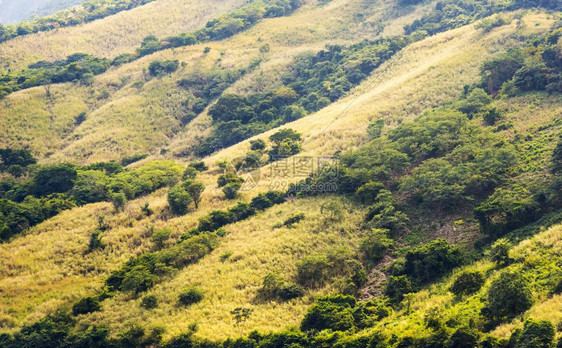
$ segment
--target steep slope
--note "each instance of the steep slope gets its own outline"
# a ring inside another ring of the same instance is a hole
[[[164,0],[155,2],[127,11],[121,12],[112,16],[77,26],[23,36],[0,44],[0,69],[6,69],[18,70],[38,61],[43,60],[51,61],[63,58],[71,54],[79,52],[92,54],[104,57],[112,58],[124,53],[133,52],[135,48],[139,46],[143,38],[151,34],[163,37],[200,28],[208,21],[234,9],[242,4],[243,0],[222,0],[207,2],[195,0]]]
[[[378,35],[377,25],[393,27],[397,17],[400,24],[405,18],[412,19],[419,15],[432,4],[424,5],[417,12],[411,13],[412,8],[400,11],[395,9],[392,1],[379,1],[375,3],[333,1],[324,7],[312,2],[290,17],[264,20],[255,27],[230,39],[219,42],[166,50],[110,70],[94,79],[92,85],[62,84],[33,88],[15,93],[5,98],[0,109],[3,133],[1,142],[6,145],[13,143],[29,146],[41,157],[53,155],[52,162],[64,157],[78,162],[91,161],[135,155],[141,153],[157,154],[164,147],[173,142],[173,153],[190,153],[191,145],[200,141],[200,126],[192,125],[183,128],[180,121],[185,112],[182,103],[188,95],[176,85],[178,80],[197,72],[205,74],[222,69],[234,70],[248,67],[253,62],[261,62],[241,83],[254,88],[260,85],[254,83],[256,76],[263,81],[276,81],[295,55],[310,50],[318,50],[330,43],[352,43],[364,38],[372,38]],[[176,72],[162,78],[152,78],[145,73],[149,63],[157,59],[176,59],[187,64]],[[86,121],[80,125],[75,125],[74,119],[82,112],[86,112]],[[356,23],[352,20],[358,13],[369,17],[368,21]],[[270,45],[270,53],[264,54],[258,50],[265,44]],[[174,141],[176,137],[188,140],[189,144],[179,146],[181,140]],[[209,54],[203,54],[204,47],[211,47]],[[133,10],[121,15],[136,16]],[[42,139],[50,139],[46,148]],[[91,50],[99,55],[100,47]],[[31,121],[25,114],[34,116]],[[133,46],[123,52],[133,51]],[[98,22],[109,21],[111,17]],[[79,50],[84,51],[84,45]]]
[[[218,172],[214,166],[217,160],[226,160],[246,154],[249,144],[245,142],[219,152],[206,160],[214,168],[200,176],[207,188],[201,210],[170,220],[165,211],[165,190],[129,203],[125,211],[110,218],[111,229],[106,234],[108,247],[102,251],[82,256],[99,214],[110,214],[109,203],[100,203],[68,211],[30,230],[28,234],[1,246],[3,266],[1,299],[7,309],[2,312],[4,327],[12,330],[41,317],[60,305],[67,305],[99,288],[110,271],[117,268],[131,256],[151,250],[146,224],[171,228],[173,237],[177,237],[194,226],[198,218],[213,210],[231,204],[221,200],[221,190],[214,188]],[[148,318],[135,304],[139,301],[123,294],[104,303],[103,312],[88,315],[84,320],[104,324],[120,329],[132,323],[150,320],[151,325],[165,324],[168,328],[167,338],[178,334],[192,321],[187,316],[210,317],[199,322],[201,336],[220,339],[239,333],[227,311],[248,303],[255,297],[261,280],[269,271],[277,269],[287,277],[293,276],[294,270],[291,266],[299,253],[325,248],[329,245],[347,243],[354,250],[357,246],[357,237],[350,233],[344,241],[335,229],[319,235],[312,233],[322,222],[319,209],[324,199],[286,204],[226,229],[231,233],[221,246],[200,262],[187,268],[153,290],[165,299],[161,312],[165,319]],[[425,110],[456,99],[464,84],[476,81],[480,65],[500,48],[496,44],[502,42],[502,50],[521,44],[512,36],[518,29],[514,22],[484,34],[472,25],[428,38],[409,47],[381,67],[349,96],[319,112],[287,125],[304,134],[303,155],[331,155],[337,151],[352,148],[366,142],[366,124],[375,119],[384,118],[389,126],[413,119]],[[287,323],[298,324],[298,315],[303,314],[311,300],[306,298],[286,305],[272,303],[256,304],[252,318],[242,333],[258,328],[268,331]],[[175,295],[191,282],[199,282],[217,301],[205,301],[185,312],[173,309]],[[524,17],[526,34],[545,32],[553,21],[551,17],[542,14],[532,14]],[[258,189],[244,194],[245,200],[267,190],[278,181],[296,181],[297,177],[279,178],[271,174],[268,167],[264,167]],[[271,230],[273,223],[280,222],[300,209],[310,218],[293,230]],[[549,122],[558,115],[558,97],[546,97],[546,112],[528,122],[534,126]],[[262,247],[279,259],[279,266],[266,263],[256,271],[254,254]],[[234,267],[217,262],[222,254],[236,249],[246,256]],[[148,219],[140,216],[139,207],[145,199],[159,212]],[[259,241],[265,233],[271,233],[267,244],[242,247],[249,240]],[[513,120],[528,117],[527,107],[514,107]],[[349,221],[359,221],[364,212],[353,207]],[[293,245],[295,238],[309,241],[304,248]],[[240,290],[240,277],[252,285]],[[200,281],[198,275],[212,273],[214,277]],[[250,83],[241,80],[239,89]],[[220,298],[220,309],[214,308]],[[445,229],[454,229],[452,222]],[[22,293],[21,288],[33,289]],[[529,104],[523,98],[521,105]],[[217,288],[216,282],[225,282]],[[317,293],[330,291],[329,287]],[[451,241],[458,237],[450,234]],[[272,132],[258,137],[264,138]]]

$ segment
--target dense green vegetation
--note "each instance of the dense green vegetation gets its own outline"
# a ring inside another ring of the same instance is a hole
[[[182,173],[182,167],[170,161],[155,161],[134,169],[126,169],[114,162],[98,163],[87,166],[76,166],[69,164],[61,164],[49,166],[37,166],[27,169],[28,173],[19,179],[8,177],[0,182],[0,240],[5,241],[30,227],[74,206],[103,201],[110,201],[121,206],[128,200],[150,193],[160,188],[173,185],[179,181]],[[8,168],[34,162],[33,157],[21,157],[17,159],[10,159],[8,163],[20,163],[8,165]],[[15,150],[3,150],[3,153],[13,153]]]
[[[15,73],[8,73],[0,76],[0,98],[1,98],[12,92],[27,88],[54,83],[70,82],[79,80],[83,83],[88,83],[93,77],[106,71],[109,67],[110,63],[107,59],[94,57],[86,54],[76,53],[63,60],[52,62],[38,62],[31,65],[25,70]]]
[[[0,42],[6,41],[19,36],[27,35],[33,33],[48,31],[63,27],[74,26],[99,19],[152,2],[153,0],[87,0],[80,5],[71,9],[58,12],[52,15],[13,25],[8,25],[4,26],[0,24]]]
[[[347,47],[336,45],[330,46],[316,54],[306,54],[297,58],[283,77],[283,86],[271,92],[253,94],[248,96],[231,94],[223,96],[208,111],[213,120],[215,128],[213,135],[197,148],[196,153],[202,156],[207,155],[217,150],[234,144],[267,130],[298,119],[311,112],[317,111],[343,96],[367,77],[376,68],[391,57],[408,43],[408,39],[401,37],[392,39],[383,39],[372,41],[366,41]]]
[[[73,54],[65,60],[53,62],[38,62],[19,72],[9,72],[0,76],[0,98],[18,90],[46,84],[76,81],[88,83],[94,75],[100,74],[106,71],[110,65],[118,65],[132,61],[138,58],[161,50],[215,40],[220,40],[231,36],[252,26],[261,19],[288,15],[300,6],[301,2],[297,0],[261,0],[254,1],[222,17],[209,21],[205,27],[193,33],[185,33],[162,40],[152,35],[146,37],[135,54],[123,54],[110,61],[106,59],[79,53]],[[175,71],[179,63],[175,61],[155,61],[150,64],[149,69],[151,76],[157,76]],[[191,108],[201,111],[205,108],[204,101],[221,92],[220,86],[209,86],[209,90],[202,94]],[[103,1],[93,0],[83,5],[97,13],[96,6],[100,5],[104,8],[112,3],[107,4]],[[201,81],[187,79],[180,82],[180,86],[187,87],[201,84]],[[220,79],[224,78],[223,83],[227,83],[234,76],[228,75],[215,74],[212,78],[218,79],[217,84],[221,83]],[[128,8],[139,5],[136,0],[125,4],[121,2],[114,4]],[[2,36],[2,26],[0,26],[0,39]],[[150,1],[144,0],[144,4]]]
[[[558,11],[562,8],[560,2],[555,0],[511,0],[503,1],[485,0],[483,1],[471,0],[462,1],[449,0],[437,2],[434,10],[426,15],[410,24],[406,25],[405,29],[408,34],[417,32],[418,35],[432,35],[436,33],[455,28],[471,23],[479,19],[493,15],[498,13],[525,8],[541,7]],[[486,25],[502,25],[502,20],[485,22]]]

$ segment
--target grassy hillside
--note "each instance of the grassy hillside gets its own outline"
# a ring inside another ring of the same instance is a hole
[[[170,220],[165,211],[165,191],[130,202],[123,213],[113,215],[108,203],[100,203],[70,210],[32,229],[24,236],[1,246],[4,266],[2,300],[6,304],[2,322],[5,329],[14,330],[24,323],[33,322],[61,305],[69,305],[79,298],[90,294],[100,287],[106,277],[131,256],[152,250],[147,225],[154,224],[155,228],[168,227],[175,238],[193,226],[199,217],[228,203],[221,199],[221,191],[215,188],[216,170],[202,175],[201,180],[208,188],[200,211]],[[89,316],[86,321],[108,324],[118,332],[135,322],[150,320],[150,326],[166,325],[166,338],[177,335],[198,316],[201,337],[221,339],[238,334],[227,311],[252,302],[263,278],[269,271],[276,270],[289,277],[294,273],[294,263],[300,255],[346,243],[356,250],[358,237],[351,230],[342,235],[336,226],[320,233],[310,233],[322,225],[319,207],[325,199],[288,203],[249,220],[226,228],[230,233],[220,246],[200,263],[192,266],[152,290],[163,301],[158,316],[150,316],[137,306],[139,301],[124,294],[104,303],[103,311]],[[428,38],[409,47],[381,67],[349,96],[317,113],[287,125],[304,134],[304,155],[328,154],[353,148],[365,142],[368,123],[381,117],[390,128],[404,121],[411,120],[428,109],[456,99],[463,85],[476,81],[480,65],[498,50],[497,43],[502,42],[502,50],[519,44],[513,35],[516,30],[541,33],[553,23],[550,16],[535,14],[525,16],[523,30],[512,23],[485,34],[470,26]],[[265,29],[257,27],[224,43],[211,44],[211,53],[203,55],[200,47],[182,49],[184,58],[191,57],[190,64],[170,77],[152,79],[142,87],[134,99],[128,95],[139,87],[127,86],[110,94],[112,102],[91,114],[78,129],[85,137],[104,137],[119,146],[119,133],[132,145],[139,146],[129,131],[118,129],[117,108],[134,113],[136,136],[143,136],[138,127],[139,118],[130,103],[146,104],[150,110],[159,99],[158,93],[169,93],[174,80],[193,64],[204,69],[215,66],[234,67],[250,63],[235,58],[245,56],[235,45],[243,46],[256,31],[263,34]],[[515,120],[525,119],[525,126],[517,126],[520,132],[532,130],[550,122],[557,116],[559,97],[530,96],[509,101],[507,118]],[[311,299],[306,297],[298,301],[280,305],[268,302],[253,304],[254,313],[243,332],[256,328],[268,332],[284,323],[298,324]],[[186,311],[175,311],[175,296],[187,284],[196,283],[207,291],[209,298]],[[99,252],[83,255],[98,215],[109,215],[110,227],[104,238],[109,247]],[[139,74],[137,69],[152,58],[147,57],[96,78],[93,87],[84,86],[76,91],[100,90],[97,86],[110,83],[119,76]],[[219,152],[206,160],[213,167],[217,162],[245,154],[249,145],[245,142]],[[308,218],[295,229],[272,229],[273,225],[302,209]],[[436,234],[424,237],[444,236],[451,241],[463,241],[468,237],[455,234],[457,217],[452,216]],[[269,174],[269,168],[264,166],[258,190],[243,194],[249,199],[278,179]],[[122,148],[107,146],[100,154],[80,153],[92,160],[118,158],[114,153]],[[45,88],[36,88],[9,96],[4,103],[12,103],[23,95],[45,94]],[[250,73],[231,88],[242,91],[257,78],[258,73]],[[67,158],[73,147],[58,153],[54,136],[49,142],[54,159]],[[148,218],[140,216],[140,205],[146,200],[158,213]],[[347,227],[357,225],[363,212],[355,208],[350,210]],[[230,261],[220,262],[220,256],[229,252],[243,257],[229,269]],[[51,96],[60,100],[68,98],[61,86],[51,86]],[[542,114],[532,113],[530,98],[541,104]],[[264,263],[255,258],[270,254],[278,262]],[[473,222],[464,229],[471,236],[478,231]],[[220,44],[230,48],[218,63]],[[199,274],[214,274],[214,278],[200,280]],[[30,104],[22,98],[20,104],[23,112]],[[131,154],[141,152],[147,148],[132,148]],[[68,113],[67,122],[74,122],[74,114]],[[96,97],[88,97],[92,104],[100,103]],[[263,234],[271,234],[266,243],[262,240]],[[150,102],[140,99],[150,93]],[[107,130],[100,135],[95,126]],[[154,134],[153,129],[147,128],[146,134]],[[43,131],[48,127],[38,125],[37,129]],[[287,52],[273,46],[272,56],[276,50]],[[329,292],[330,286],[317,292]],[[78,96],[73,102],[84,103]],[[205,122],[202,115],[195,122]],[[266,138],[272,131],[259,137]],[[270,22],[290,20],[276,19]]]
[[[44,86],[11,94],[1,102],[0,112],[5,132],[2,137],[4,145],[16,142],[30,147],[41,157],[53,154],[81,162],[115,158],[143,153],[156,153],[177,137],[194,139],[190,132],[198,127],[187,127],[185,136],[179,122],[185,111],[180,106],[186,95],[176,84],[178,80],[196,72],[206,73],[214,69],[234,69],[247,68],[252,61],[262,60],[259,66],[249,73],[245,83],[254,86],[253,79],[259,75],[264,82],[285,69],[296,54],[309,50],[319,50],[329,43],[340,42],[354,42],[358,39],[375,37],[378,31],[372,27],[378,20],[388,18],[390,24],[397,15],[391,2],[372,4],[365,9],[360,1],[352,2],[335,1],[324,7],[312,3],[290,17],[265,20],[249,31],[220,42],[166,50],[110,70],[94,79],[91,85],[64,84],[50,86],[48,93]],[[162,78],[150,78],[146,72],[149,63],[156,59],[175,59],[188,64],[176,72]],[[356,13],[373,13],[372,22],[356,23],[349,29],[348,24]],[[76,128],[72,119],[83,111],[87,112],[86,121]],[[258,49],[266,43],[270,45],[270,52],[264,55]],[[41,139],[49,138],[49,147],[45,147]],[[138,43],[126,50],[112,53],[131,52]],[[54,111],[58,109],[72,110],[70,114]],[[91,50],[99,56],[101,49],[97,47]],[[209,54],[203,54],[203,48],[211,47]],[[186,148],[176,149],[173,145],[174,152],[185,152]],[[24,113],[34,116],[32,122]],[[83,45],[75,50],[86,51]],[[339,18],[342,12],[346,14],[347,18]],[[112,16],[98,22],[109,21]],[[333,19],[328,26],[327,18]]]
[[[200,28],[208,21],[232,10],[241,5],[243,1],[222,1],[210,2],[165,0],[152,3],[99,20],[74,27],[63,28],[53,31],[43,32],[19,37],[0,44],[1,69],[20,69],[40,60],[46,60],[50,61],[63,58],[77,52],[89,53],[104,57],[115,57],[120,54],[131,52],[140,45],[142,39],[151,34],[163,37]],[[30,46],[34,52],[29,52]]]
[[[437,30],[431,14],[456,12],[456,6],[429,1],[309,1],[288,16],[264,18],[234,35],[212,41],[160,50],[74,81],[18,90],[0,99],[0,326],[0,347],[33,346],[93,346],[138,347],[161,346],[232,347],[527,347],[548,347],[560,335],[562,200],[561,80],[560,14],[536,9],[505,12],[464,26],[441,21],[447,30]],[[6,69],[19,69],[35,61],[60,59],[78,51],[109,58],[135,51],[149,33],[161,38],[205,27],[205,23],[243,5],[242,1],[209,2],[161,0],[87,24],[25,36],[0,44],[0,53]],[[283,164],[334,155],[339,157],[339,172],[333,179],[327,171],[296,173],[294,167],[281,174]],[[196,158],[202,143],[220,136],[221,123],[240,122],[229,131],[235,134],[246,125],[251,132],[239,136],[237,144],[211,148],[212,155]],[[260,175],[255,187],[243,190],[236,168],[256,162]],[[307,191],[294,183],[314,185],[332,178],[338,187]],[[533,341],[536,320],[549,339],[543,346]],[[271,122],[246,121],[268,116],[264,110],[285,114]],[[331,54],[350,55],[338,64],[321,58]],[[463,24],[472,22],[476,17],[451,17]],[[297,117],[287,116],[287,110],[304,110]],[[514,292],[497,301],[504,287]],[[388,41],[368,41],[406,34]],[[299,71],[308,77],[289,79]],[[29,149],[13,153],[2,148]]]

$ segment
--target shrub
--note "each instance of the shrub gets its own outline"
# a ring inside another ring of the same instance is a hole
[[[300,286],[294,283],[290,283],[283,286],[279,289],[278,295],[281,299],[285,300],[289,300],[300,297],[304,295],[304,289]]]
[[[179,294],[179,303],[186,306],[194,304],[199,302],[203,300],[204,294],[202,290],[196,287],[192,286]]]
[[[260,139],[256,139],[256,140],[250,140],[251,150],[256,151],[264,150],[266,146],[266,144],[264,140]]]
[[[179,215],[183,215],[187,213],[188,207],[192,200],[192,199],[188,192],[181,186],[177,186],[170,189],[168,193],[168,202],[173,213]]]
[[[188,181],[183,184],[183,186],[186,191],[191,197],[195,205],[195,208],[198,209],[200,203],[202,198],[202,195],[205,189],[205,185],[200,182],[194,181]]]
[[[100,307],[99,299],[96,297],[86,297],[84,298],[83,298],[73,305],[72,310],[72,312],[74,316],[82,314],[85,314],[101,310],[101,305]]]
[[[429,243],[416,248],[406,253],[406,261],[404,265],[404,274],[408,275],[420,283],[426,283],[435,279],[451,271],[452,269],[461,265],[463,260],[460,250],[455,246],[449,245],[444,239],[437,239]]]
[[[126,195],[122,192],[116,192],[118,193],[114,193],[110,194],[110,199],[116,212],[122,211],[127,203],[127,199]]]
[[[404,299],[404,295],[410,293],[414,292],[414,288],[411,283],[409,279],[405,276],[390,276],[387,281],[385,288],[384,293],[393,303],[400,303]]]
[[[35,194],[39,196],[45,196],[54,193],[65,193],[72,189],[77,176],[77,172],[73,165],[67,164],[56,165],[43,167],[35,174],[33,181],[33,189]]]
[[[231,173],[227,173],[227,174],[220,175],[218,179],[217,178],[217,183],[219,187],[223,187],[229,184],[241,184],[245,181],[244,180],[235,174]]]
[[[478,347],[479,336],[477,331],[466,328],[459,328],[452,334],[448,341],[447,347],[456,348],[469,348]]]
[[[250,206],[250,204],[243,202],[238,202],[234,207],[230,208],[230,213],[232,214],[235,221],[240,221],[245,219],[255,214],[255,210]]]
[[[283,223],[284,226],[291,227],[295,224],[296,224],[305,218],[305,217],[304,213],[298,213],[291,216],[286,220]]]
[[[153,309],[158,307],[158,301],[156,296],[154,295],[147,295],[142,298],[140,306],[145,309]]]
[[[283,300],[288,300],[296,298],[301,296],[304,294],[304,290],[299,285],[292,283],[286,283],[284,279],[280,276],[274,273],[270,273],[264,277],[262,288],[261,290],[262,294],[269,298],[275,298],[277,297]]]
[[[90,239],[88,246],[88,251],[91,252],[98,249],[103,249],[105,246],[103,242],[102,241],[102,233],[100,230],[96,230],[91,234]]]
[[[462,272],[456,279],[450,290],[454,294],[459,296],[472,294],[478,291],[483,285],[485,281],[484,277],[481,272]]]
[[[516,341],[514,348],[549,348],[553,347],[555,338],[555,330],[553,325],[550,321],[544,320],[537,321],[530,319],[525,321],[523,330],[519,332],[516,331],[512,340]]]
[[[301,323],[301,330],[305,331],[314,330],[320,330],[330,329],[336,331],[345,331],[354,327],[353,307],[356,305],[355,299],[351,296],[341,295],[319,297],[316,302],[309,310],[304,317]]]
[[[368,234],[361,242],[360,246],[360,250],[363,254],[365,258],[369,263],[374,264],[378,262],[383,258],[384,254],[388,248],[392,247],[394,243],[393,240],[387,237],[387,230],[381,229],[372,229]]]
[[[229,183],[222,188],[222,190],[224,194],[226,199],[231,200],[236,198],[241,187],[241,183]]]
[[[235,221],[235,216],[229,211],[216,210],[211,212],[208,216],[200,219],[199,221],[199,225],[198,229],[201,231],[214,231],[222,227]]]
[[[269,200],[265,194],[259,194],[259,195],[253,198],[250,204],[250,206],[256,210],[264,210],[271,207],[274,203]]]
[[[495,320],[501,321],[506,319],[510,319],[524,312],[530,308],[534,302],[532,293],[527,282],[520,273],[513,273],[503,272],[498,279],[493,281],[488,292],[488,304],[483,313]]]
[[[157,249],[161,249],[163,248],[170,237],[171,233],[171,230],[167,229],[157,229],[159,230],[155,230],[151,237],[151,240],[154,244]]]
[[[124,275],[120,285],[120,290],[125,291],[139,293],[147,290],[154,286],[158,280],[157,276],[151,273],[150,269],[145,265],[140,264],[135,266],[127,272]]]
[[[323,286],[328,279],[331,265],[327,255],[318,254],[307,256],[302,260],[297,263],[297,277],[298,283],[308,287],[316,287]]]
[[[443,275],[451,271],[452,269],[461,265],[463,260],[460,250],[456,246],[452,246],[442,239],[438,239],[409,251],[406,255],[406,261],[404,267],[404,273],[412,277],[417,281],[421,283],[425,283],[434,280]]]
[[[173,61],[169,60],[162,61],[158,60],[154,60],[156,61],[152,61],[149,65],[149,69],[150,75],[155,76],[160,76],[166,74],[168,74],[174,72],[178,69],[180,63],[176,60]]]
[[[498,265],[502,265],[504,266],[510,263],[509,251],[511,248],[511,243],[507,239],[503,238],[496,241],[492,246],[490,253],[490,259]]]

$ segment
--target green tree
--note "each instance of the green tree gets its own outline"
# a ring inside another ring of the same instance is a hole
[[[181,186],[172,187],[168,193],[168,202],[171,208],[173,213],[179,215],[183,215],[187,213],[188,207],[192,200],[192,198],[186,190]]]
[[[519,272],[503,272],[498,279],[493,281],[488,291],[488,304],[483,313],[494,319],[502,321],[506,319],[510,319],[521,314],[530,308],[534,302],[533,296],[527,281]]]
[[[426,283],[435,279],[451,271],[452,269],[461,265],[463,261],[463,257],[458,247],[448,244],[444,239],[438,239],[407,252],[406,257],[406,261],[404,267],[404,273],[412,277],[420,283]]]
[[[544,320],[537,321],[535,320],[529,319],[524,322],[524,327],[522,331],[514,334],[516,337],[516,342],[514,348],[551,348],[554,346],[555,334],[555,329],[553,325],[550,321]]]
[[[47,166],[40,168],[33,178],[33,189],[36,195],[41,196],[45,196],[52,193],[65,193],[72,189],[77,176],[77,172],[73,165],[67,164],[57,164],[59,165]]]
[[[405,295],[414,292],[414,288],[408,277],[404,276],[390,276],[387,281],[384,291],[385,296],[386,296],[395,304],[399,303],[403,300]]]
[[[73,305],[72,310],[72,312],[74,316],[82,314],[85,314],[101,310],[101,305],[100,307],[99,299],[96,297],[85,297]]]
[[[179,299],[179,303],[186,306],[194,304],[200,302],[204,297],[204,293],[200,288],[193,286],[192,286],[180,293],[178,299]]]
[[[481,272],[473,272],[467,271],[460,274],[455,280],[453,284],[450,289],[451,292],[458,296],[467,295],[473,294],[479,290],[483,285],[485,281],[484,277]]]
[[[202,198],[202,195],[205,189],[205,187],[203,183],[196,181],[186,181],[183,185],[186,191],[191,197],[194,203],[196,209],[198,209],[200,203]]]
[[[497,264],[497,265],[502,266],[508,265],[511,260],[509,256],[509,251],[512,246],[510,242],[507,239],[503,238],[496,241],[492,246],[490,250],[490,254],[491,260]]]

